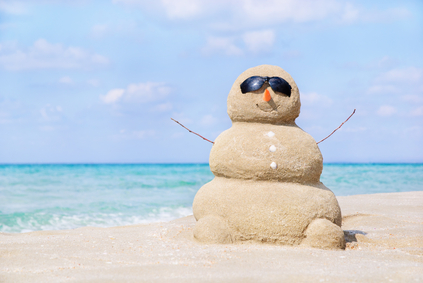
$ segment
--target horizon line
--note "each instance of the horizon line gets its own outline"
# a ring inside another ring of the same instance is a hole
[[[56,162],[43,162],[31,163],[0,163],[0,166],[9,165],[209,165],[209,162]],[[343,165],[423,165],[423,162],[323,162],[323,164],[330,165],[330,164]]]

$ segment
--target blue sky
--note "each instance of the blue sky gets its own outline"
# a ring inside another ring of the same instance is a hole
[[[300,88],[302,107],[297,124],[317,140],[322,139],[347,118],[356,107],[357,112],[337,133],[319,145],[326,162],[423,162],[423,1],[264,0],[187,0],[173,1],[123,0],[97,1],[93,0],[19,1],[0,0],[0,163],[204,162],[208,161],[211,144],[189,133],[170,119],[175,118],[191,129],[212,140],[232,124],[226,113],[226,97],[235,79],[246,69],[262,64],[278,65],[290,73]]]

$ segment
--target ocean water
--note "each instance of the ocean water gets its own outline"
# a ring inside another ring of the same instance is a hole
[[[106,227],[164,221],[168,221],[192,214],[192,201],[199,188],[214,177],[207,164],[151,164],[85,165],[0,165],[0,232],[18,233],[39,230],[48,230],[71,229],[86,226]],[[423,190],[423,164],[326,164],[320,180],[338,196],[349,195],[412,191]]]

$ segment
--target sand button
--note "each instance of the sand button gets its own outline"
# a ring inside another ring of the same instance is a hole
[[[276,134],[274,132],[270,131],[266,134],[270,137],[272,137]]]
[[[271,145],[269,148],[270,153],[271,152],[275,152],[276,150],[276,149],[275,145]]]
[[[272,169],[276,169],[277,168],[277,164],[274,162],[273,161],[270,165],[270,166]]]

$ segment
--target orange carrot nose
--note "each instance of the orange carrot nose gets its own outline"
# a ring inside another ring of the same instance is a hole
[[[263,100],[267,102],[271,100],[271,98],[270,93],[268,89],[266,89],[264,93]]]

